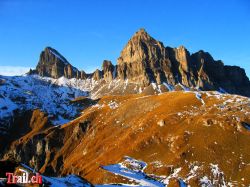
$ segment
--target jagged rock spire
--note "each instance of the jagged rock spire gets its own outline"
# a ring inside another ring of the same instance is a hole
[[[86,78],[86,74],[84,71],[80,71],[76,68],[71,65],[63,55],[62,55],[56,50],[51,47],[47,47],[41,52],[39,60],[35,71],[40,75],[42,76],[46,76],[56,78],[62,77],[63,76],[69,78],[79,78],[84,79]]]
[[[173,85],[181,84],[192,89],[194,88],[204,90],[218,90],[222,88],[228,92],[243,95],[250,96],[250,83],[244,69],[234,66],[226,66],[219,60],[214,60],[210,54],[201,50],[191,55],[188,50],[183,46],[177,48],[165,47],[162,42],[156,40],[147,33],[145,29],[139,29],[131,38],[127,43],[121,52],[120,56],[117,61],[117,65],[113,65],[110,61],[104,59],[102,70],[98,70],[88,76],[96,80],[104,79],[107,83],[115,79],[128,80],[144,87],[148,86],[150,83],[155,82],[159,84],[167,83]],[[83,79],[87,78],[87,75],[84,71],[80,71],[74,67],[56,50],[50,47],[46,47],[42,52],[37,66],[35,72],[42,76],[57,78],[64,76],[68,78],[79,78]]]

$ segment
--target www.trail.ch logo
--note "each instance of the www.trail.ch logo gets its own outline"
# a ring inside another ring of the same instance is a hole
[[[7,180],[7,184],[42,184],[42,176],[38,173],[32,174],[32,175],[28,172],[26,170],[20,169],[18,170],[23,174],[19,175],[15,174],[16,173],[7,172],[6,174]]]

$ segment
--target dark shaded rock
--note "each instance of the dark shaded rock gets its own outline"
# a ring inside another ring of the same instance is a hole
[[[239,94],[246,96],[250,96],[250,82],[243,69],[236,66],[224,66],[223,62],[219,60],[214,60],[210,54],[201,50],[191,55],[187,49],[183,46],[177,47],[179,48],[164,47],[162,43],[151,37],[144,29],[140,29],[129,41],[122,51],[120,57],[118,58],[117,73],[117,77],[123,80],[128,79],[132,82],[136,82],[146,87],[152,82],[155,82],[159,84],[165,82],[172,85],[182,84],[186,87],[193,89],[208,90],[224,90],[229,93]]]
[[[242,95],[249,96],[250,98],[250,83],[249,79],[246,74],[244,69],[237,66],[226,66],[224,67],[225,71],[225,74],[228,79],[229,82],[230,80],[230,85],[227,87],[224,88],[230,92],[230,93],[234,93]]]
[[[98,69],[93,73],[92,78],[97,81],[101,79],[102,79],[103,75],[103,72]]]
[[[0,169],[1,167],[0,174],[0,178],[4,178],[6,177],[6,173],[8,172],[12,172],[12,174],[15,170],[15,169],[18,165],[18,163],[16,161],[12,160],[4,160],[0,161]]]
[[[104,60],[103,63],[102,67],[103,69],[103,77],[106,82],[109,82],[113,80],[114,79],[115,79],[116,74],[115,70],[116,72],[116,67],[110,62],[112,61]]]
[[[83,79],[86,78],[86,73],[82,71],[80,71],[76,68],[71,65],[67,60],[67,59],[62,56],[59,52],[54,49],[50,47],[46,47],[44,50],[44,51],[41,52],[39,61],[37,66],[35,70],[31,70],[30,73],[30,74],[37,73],[42,76],[45,76],[54,78],[58,78],[63,76],[69,78],[79,78]]]
[[[250,131],[250,124],[246,123],[247,122],[243,122],[241,123],[244,128]]]

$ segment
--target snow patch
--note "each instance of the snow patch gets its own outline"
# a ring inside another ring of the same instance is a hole
[[[159,85],[155,83],[151,83],[152,86],[154,90],[158,92],[158,93],[162,93]]]
[[[79,187],[91,187],[91,185],[87,182],[85,181],[81,178],[75,175],[68,175],[64,177],[50,177],[42,175],[43,184],[44,183],[50,183],[49,186],[52,187],[66,187],[70,186]],[[21,171],[27,172],[30,173],[28,172],[36,173],[36,171],[30,167],[22,163],[21,162],[21,166],[26,169]]]
[[[191,90],[189,88],[185,86],[180,83],[177,84],[186,92],[189,92]]]
[[[202,105],[205,105],[205,103],[203,99],[202,98],[202,94],[198,92],[194,92],[197,99],[201,101]]]
[[[163,85],[170,91],[174,91],[174,86],[165,82],[163,82]]]
[[[114,101],[110,101],[108,104],[108,105],[110,108],[111,109],[115,109],[119,107],[119,105]]]
[[[6,117],[11,116],[13,115],[13,111],[17,109],[18,107],[10,98],[6,97],[0,95],[0,119],[2,119]]]
[[[156,123],[161,127],[163,127],[165,125],[165,121],[163,120],[161,120]]]
[[[227,94],[227,93],[223,88],[219,87],[219,92],[223,94]]]
[[[0,76],[0,78],[4,80],[4,84],[0,85],[0,120],[7,120],[11,118],[14,110],[18,109],[23,111],[36,109],[38,108],[49,115],[56,125],[63,123],[76,117],[80,112],[83,108],[83,106],[76,105],[71,103],[71,101],[80,96],[88,96],[88,91],[91,87],[90,83],[91,81],[72,79],[67,79],[63,77],[56,79],[46,77],[42,77],[35,75],[32,76],[28,75],[24,76],[15,76],[11,77],[5,76]]]
[[[144,173],[143,171],[147,165],[146,164],[146,163],[129,157],[125,157],[125,161],[121,163],[105,166],[101,167],[104,169],[110,172],[127,178],[133,181],[142,186],[159,187],[164,187],[165,185],[159,181],[155,180]]]
[[[64,65],[68,65],[68,62],[64,61],[66,60],[62,58],[61,55],[58,54],[52,50],[49,50],[49,52],[58,58],[63,62],[66,64]]]

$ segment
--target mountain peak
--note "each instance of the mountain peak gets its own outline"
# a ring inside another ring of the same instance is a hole
[[[180,84],[188,88],[198,88],[201,90],[219,90],[221,87],[229,93],[239,94],[249,96],[250,94],[250,83],[244,71],[238,68],[228,66],[224,66],[223,62],[219,60],[214,60],[210,54],[201,50],[192,54],[182,45],[176,48],[166,47],[159,41],[150,36],[143,27],[136,32],[127,43],[121,52],[116,65],[112,65],[111,61],[104,60],[102,67],[102,69],[88,75],[84,72],[79,70],[74,67],[55,49],[48,46],[42,51],[36,70],[30,71],[30,74],[37,73],[42,76],[57,78],[63,76],[67,78],[72,78],[85,79],[89,77],[99,81],[103,79],[106,83],[116,79],[129,81],[138,84],[143,88],[148,86],[152,83],[162,84],[166,83],[173,86]]]
[[[149,35],[144,28],[140,28],[135,34],[136,35]]]
[[[145,29],[144,28],[140,28],[137,32],[140,33],[138,32],[147,33]]]
[[[55,49],[49,46],[47,46],[46,48],[45,46],[44,52],[51,55],[55,56],[55,58],[59,58],[61,62],[65,63],[65,65],[68,65],[69,63],[66,58],[62,55]]]
[[[81,72],[76,68],[71,65],[64,56],[60,54],[57,50],[51,47],[45,47],[45,49],[41,52],[38,64],[37,65],[35,72],[37,72],[39,75],[44,76],[55,78],[58,78],[63,76],[69,78],[84,78],[86,77],[85,72]]]
[[[149,35],[147,31],[143,28],[142,28],[140,29],[134,34],[130,40],[131,41],[141,41],[148,42],[153,41],[154,44],[156,40],[151,36]]]
[[[121,54],[119,58],[118,59],[118,64],[126,62],[126,63],[143,61],[148,60],[151,58],[155,58],[157,54],[155,53],[158,51],[164,51],[164,47],[162,43],[156,40],[147,33],[145,29],[142,28],[133,35],[124,48],[121,52]]]

